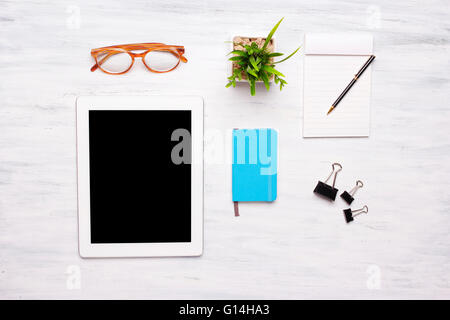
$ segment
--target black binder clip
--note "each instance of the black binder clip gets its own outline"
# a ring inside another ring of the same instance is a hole
[[[368,208],[369,207],[365,206],[362,208],[357,210],[353,210],[353,212],[350,208],[343,210],[345,217],[346,222],[349,223],[354,220],[355,217],[360,214],[365,213],[367,214],[368,212]]]
[[[338,189],[334,188],[335,184],[337,173],[342,170],[342,166],[338,163],[333,163],[332,166],[332,171],[325,181],[326,182],[323,182],[319,181],[313,192],[324,197],[332,201],[334,201],[335,200]],[[333,175],[333,182],[331,186],[325,183],[329,182],[328,181]],[[335,168],[338,167],[338,169]]]
[[[363,182],[359,180],[356,181],[356,186],[351,189],[350,192],[345,191],[339,196],[343,199],[350,205],[354,200],[354,195],[358,189],[363,187]]]

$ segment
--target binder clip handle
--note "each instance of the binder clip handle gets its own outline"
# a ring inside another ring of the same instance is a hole
[[[355,210],[352,210],[353,216],[354,217],[363,213],[367,214],[368,212],[368,207],[366,204],[363,208]]]
[[[364,185],[362,181],[361,180],[357,180],[356,183],[356,185],[350,190],[349,194],[352,196],[354,196],[354,195],[358,189],[363,187]]]
[[[334,189],[336,179],[338,172],[340,172],[342,170],[342,166],[338,163],[333,163],[332,166],[332,171],[325,181],[326,184],[330,178],[334,175],[333,180],[332,186]],[[337,170],[336,168],[337,166]]]

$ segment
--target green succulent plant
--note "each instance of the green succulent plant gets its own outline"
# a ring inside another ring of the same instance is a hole
[[[285,58],[279,61],[274,62],[273,58],[278,57],[283,55],[283,53],[275,52],[269,52],[267,48],[272,38],[278,27],[284,18],[282,18],[273,28],[267,36],[263,45],[261,48],[254,42],[249,45],[245,45],[242,43],[233,43],[234,46],[240,45],[245,50],[234,50],[229,53],[234,55],[229,60],[235,63],[238,67],[233,70],[233,74],[228,79],[229,81],[226,86],[227,88],[231,86],[235,87],[237,79],[242,80],[244,74],[250,86],[250,92],[253,97],[255,94],[256,81],[263,81],[266,88],[269,91],[270,87],[269,79],[273,76],[276,84],[279,84],[280,90],[287,84],[282,73],[275,69],[275,65],[284,61],[285,61],[294,55],[300,48],[299,46],[295,51]]]

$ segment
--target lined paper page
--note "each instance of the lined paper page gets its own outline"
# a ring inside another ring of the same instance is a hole
[[[348,55],[344,55],[345,48],[333,46],[327,47],[323,45],[319,49],[323,54],[306,54],[304,69],[304,106],[303,137],[360,137],[369,136],[370,122],[371,71],[371,66],[367,69],[333,111],[327,117],[327,112],[332,104],[345,88],[369,57],[370,52],[366,55],[353,55],[355,51],[360,54],[365,51],[355,46],[351,47]],[[347,38],[346,44],[351,43]],[[365,41],[365,48],[369,42]],[[366,51],[372,50],[371,46]],[[308,40],[305,44],[308,48]],[[334,55],[333,52],[340,52]]]

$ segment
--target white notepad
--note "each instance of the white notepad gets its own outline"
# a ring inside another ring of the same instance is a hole
[[[327,112],[333,103],[368,59],[373,52],[373,39],[372,35],[326,34],[306,34],[305,39],[304,80],[304,98],[303,137],[369,137],[370,122],[371,71],[370,65],[333,111],[327,117]]]

